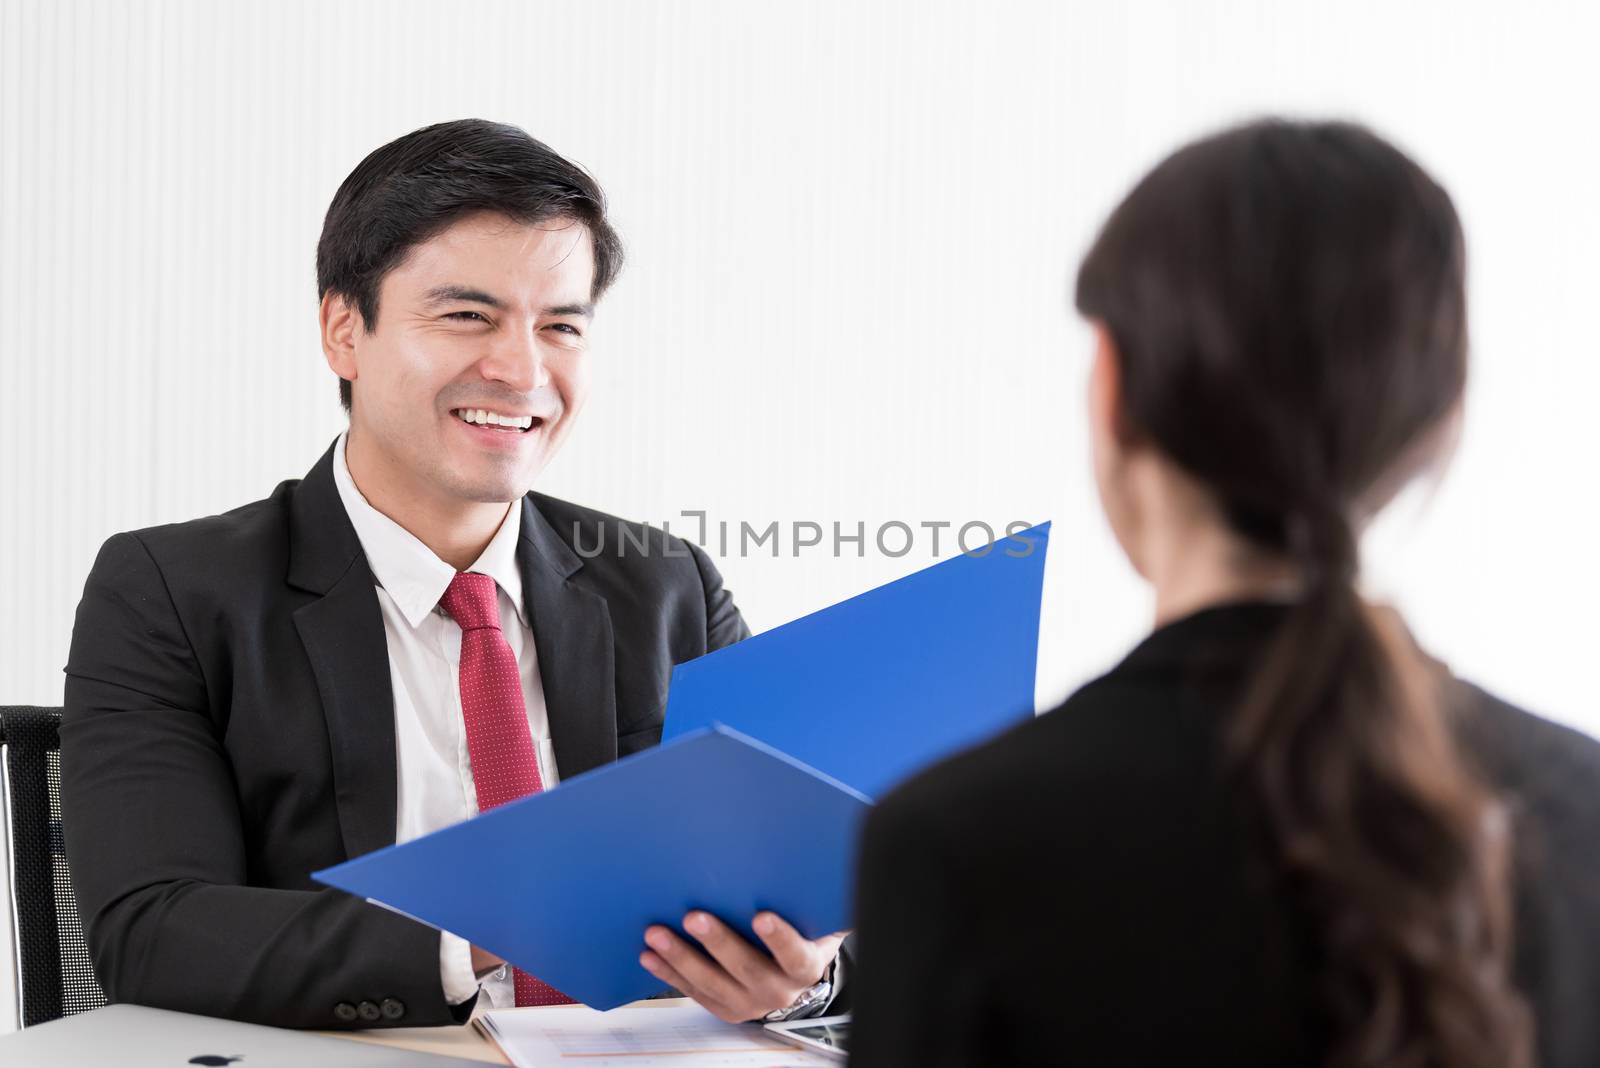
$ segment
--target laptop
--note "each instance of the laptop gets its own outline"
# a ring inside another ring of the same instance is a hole
[[[119,1004],[29,1027],[16,1034],[0,1036],[0,1064],[22,1068],[66,1066],[73,1068],[225,1068],[231,1064],[243,1068],[482,1068],[482,1062],[397,1049],[388,1046],[132,1005]]]

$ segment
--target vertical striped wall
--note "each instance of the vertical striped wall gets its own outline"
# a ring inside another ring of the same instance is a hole
[[[1592,6],[1353,3],[791,3],[46,2],[2,0],[0,37],[0,698],[57,704],[75,606],[95,550],[112,532],[227,510],[305,472],[344,419],[316,341],[313,253],[322,214],[338,182],[369,149],[418,125],[472,114],[516,122],[590,168],[609,190],[630,261],[599,319],[597,394],[541,489],[657,523],[689,508],[752,524],[1055,520],[1038,693],[1043,706],[1112,661],[1145,627],[1150,604],[1101,525],[1087,473],[1081,395],[1088,335],[1066,310],[1069,273],[1100,219],[1134,177],[1180,139],[1263,110],[1362,117],[1413,150],[1455,192],[1472,240],[1476,361],[1466,439],[1450,477],[1429,500],[1405,506],[1369,540],[1371,583],[1399,600],[1422,637],[1459,669],[1554,716],[1600,731],[1589,663],[1600,589],[1595,338],[1597,214]],[[721,566],[754,628],[763,629],[930,562],[925,540],[908,556],[725,557]]]

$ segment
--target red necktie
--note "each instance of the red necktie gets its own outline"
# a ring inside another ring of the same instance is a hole
[[[543,789],[534,742],[528,721],[517,661],[500,628],[495,580],[486,574],[457,572],[439,605],[462,627],[459,678],[462,707],[479,811],[483,812]],[[574,1000],[520,969],[513,968],[516,1006],[570,1004]]]

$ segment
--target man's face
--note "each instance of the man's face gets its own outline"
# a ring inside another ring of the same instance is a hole
[[[412,250],[381,282],[376,330],[354,329],[350,359],[355,368],[350,437],[365,439],[365,452],[384,468],[380,477],[397,489],[445,501],[506,502],[521,497],[564,442],[588,394],[587,355],[594,262],[590,235],[583,224],[560,218],[528,226],[491,212],[468,216]],[[501,426],[476,424],[484,411],[499,419]]]

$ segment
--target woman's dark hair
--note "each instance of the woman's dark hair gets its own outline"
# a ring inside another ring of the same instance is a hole
[[[1273,868],[1311,919],[1321,961],[1329,1065],[1514,1066],[1527,1063],[1528,1014],[1509,982],[1510,902],[1507,831],[1499,801],[1457,748],[1448,718],[1447,681],[1410,641],[1397,617],[1365,602],[1356,589],[1359,525],[1447,440],[1464,394],[1467,353],[1464,239],[1451,199],[1416,163],[1367,129],[1351,124],[1263,120],[1182,147],[1145,177],[1112,214],[1079,269],[1076,307],[1108,330],[1119,357],[1122,436],[1151,444],[1209,490],[1238,535],[1295,563],[1304,588],[1230,719],[1228,757]]]
[[[318,299],[333,290],[353,303],[368,331],[376,330],[380,283],[411,248],[430,239],[466,214],[488,210],[528,225],[564,218],[583,223],[592,239],[595,267],[590,297],[597,300],[614,280],[623,260],[620,240],[607,221],[604,194],[592,176],[516,126],[477,119],[464,119],[423,127],[372,151],[344,180],[330,203],[317,249]],[[351,406],[351,383],[340,379],[340,399],[347,412]]]

